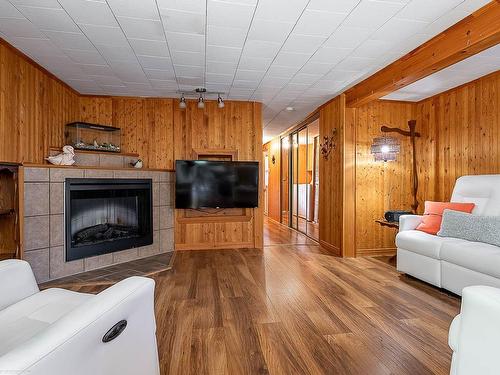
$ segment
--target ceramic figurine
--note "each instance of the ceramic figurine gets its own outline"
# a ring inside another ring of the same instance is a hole
[[[63,152],[57,155],[47,157],[46,160],[55,165],[72,165],[75,163],[74,156],[75,156],[74,149],[72,146],[67,145],[62,148]]]
[[[132,167],[139,169],[143,167],[143,161],[140,159],[139,159],[135,162],[130,163]]]

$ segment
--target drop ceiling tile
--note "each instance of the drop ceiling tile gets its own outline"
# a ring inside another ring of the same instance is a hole
[[[311,84],[315,82],[323,76],[322,74],[308,74],[301,72],[294,76],[290,82],[290,83],[303,84]]]
[[[205,47],[205,35],[168,32],[166,34],[169,47],[171,51],[178,51],[191,52],[204,53]]]
[[[305,8],[308,3],[308,0],[260,0],[258,4],[257,10],[255,15],[255,19],[264,19],[281,22],[291,22],[295,23],[298,18]]]
[[[266,72],[264,71],[254,70],[250,70],[238,69],[235,76],[235,80],[256,81],[258,82],[262,79]]]
[[[168,58],[164,57],[150,56],[144,56],[138,55],[137,57],[139,61],[139,62],[144,69],[150,69],[171,70],[172,68],[172,61]]]
[[[113,75],[113,70],[107,65],[102,65],[82,64],[78,64],[78,66],[85,74],[90,75],[110,76]]]
[[[235,28],[223,27],[208,25],[207,37],[208,39],[208,44],[229,47],[235,47],[239,48],[243,47],[247,33],[247,29]]]
[[[90,40],[94,44],[108,45],[112,46],[121,47],[125,47],[129,45],[127,39],[120,28],[118,26],[114,27],[103,26],[93,25],[80,25],[83,32]]]
[[[164,80],[175,80],[175,75],[173,71],[171,70],[166,70],[148,69],[144,69],[144,71],[149,79]]]
[[[192,13],[188,12],[167,9],[164,13],[162,11],[162,18],[164,27],[166,31],[181,32],[185,33],[194,34],[205,35],[205,14]]]
[[[107,45],[96,45],[97,49],[104,59],[109,60],[135,60],[136,58],[133,50],[129,46],[125,47],[115,47]]]
[[[322,11],[341,13],[348,13],[357,6],[360,0],[311,0],[307,6],[307,9]]]
[[[264,77],[260,84],[260,86],[264,88],[268,87],[275,88],[281,88],[285,87],[288,83],[290,79],[284,78],[280,78],[267,76],[265,77]]]
[[[338,27],[346,17],[347,13],[335,13],[311,10],[308,9],[303,13],[294,29],[294,32],[301,34],[329,37]]]
[[[54,44],[60,48],[64,48],[86,50],[93,50],[95,49],[86,36],[82,32],[72,33],[62,32],[45,30],[44,33]]]
[[[161,13],[165,9],[179,10],[181,11],[197,13],[201,14],[205,14],[206,10],[206,0],[157,0],[158,8],[159,6]]]
[[[103,2],[80,0],[59,0],[61,5],[69,14],[76,23],[104,26],[117,26],[116,20],[107,3]]]
[[[398,18],[402,18],[423,21],[432,22],[458,5],[464,1],[462,0],[442,0],[438,1],[430,0],[413,0],[403,9],[398,14]]]
[[[325,63],[317,62],[309,60],[300,70],[301,73],[310,74],[325,74],[331,70],[336,64],[331,62]]]
[[[254,12],[255,6],[247,5],[233,2],[229,2],[212,0],[208,0],[207,5],[207,10],[208,24],[216,26],[248,29]]]
[[[232,63],[213,61],[207,61],[206,65],[206,69],[207,73],[226,74],[234,74],[236,71],[237,63]]]
[[[234,88],[251,90],[252,93],[259,85],[260,80],[245,80],[235,79],[231,86]]]
[[[239,63],[239,68],[246,70],[267,70],[269,66],[270,66],[272,62],[272,58],[260,58],[242,57],[242,58]]]
[[[203,86],[204,81],[203,78],[197,77],[190,77],[178,76],[177,78],[177,82],[181,85],[186,85]]]
[[[271,77],[283,78],[287,78],[289,79],[293,77],[299,70],[299,67],[293,66],[286,66],[278,65],[273,63],[267,72],[267,75]]]
[[[19,9],[26,18],[27,18],[40,29],[70,32],[79,32],[78,27],[63,9],[40,8],[36,7],[19,7]]]
[[[342,48],[331,48],[323,47],[318,50],[311,58],[311,62],[324,63],[330,64],[334,65],[341,61],[352,52],[352,49]]]
[[[327,41],[326,40],[325,47],[344,48],[354,48],[360,44],[367,39],[368,39],[371,34],[373,34],[373,29],[366,28],[341,25]]]
[[[280,52],[276,58],[274,62],[277,65],[296,67],[300,67],[304,65],[308,61],[312,54],[293,53],[289,52]]]
[[[392,43],[382,40],[378,40],[370,39],[361,44],[351,55],[352,57],[375,58],[383,57],[392,47]]]
[[[107,2],[116,16],[132,17],[136,18],[140,18],[154,20],[160,20],[159,15],[155,0],[142,0],[138,1],[126,0],[107,0]]]
[[[164,30],[161,22],[156,20],[151,20],[135,18],[125,17],[118,17],[118,20],[127,38],[157,40],[161,41],[165,40]]]
[[[48,39],[35,38],[13,37],[15,38],[10,38],[10,42],[17,48],[21,50],[25,51],[31,56],[37,57],[44,56],[64,56],[63,51],[58,48]]]
[[[243,51],[243,57],[260,58],[274,58],[280,49],[281,45],[277,43],[262,41],[251,40],[246,42]]]
[[[205,55],[202,53],[191,52],[179,51],[174,51],[176,52],[172,54],[172,60],[174,64],[183,65],[187,65],[198,66],[205,65]]]
[[[134,51],[138,55],[143,55],[164,57],[168,57],[170,56],[168,51],[167,42],[163,41],[150,40],[138,39],[134,39],[130,38],[132,39],[128,39]]]
[[[222,84],[230,84],[233,80],[233,75],[221,74],[207,73],[206,76],[206,81],[211,83]]]
[[[380,40],[397,42],[401,41],[406,40],[415,34],[421,32],[425,29],[428,24],[427,22],[404,19],[394,18],[390,20],[374,33],[371,38]]]
[[[259,40],[279,43],[283,43],[287,37],[294,27],[294,23],[283,22],[279,22],[271,20],[261,19],[254,19],[250,28],[248,35],[248,40]]]
[[[42,7],[56,9],[61,7],[58,1],[56,0],[10,0],[11,3],[16,6],[25,6]]]
[[[405,4],[382,1],[368,0],[364,0],[350,13],[345,22],[346,26],[351,26],[369,28],[375,29],[381,26],[396,14],[400,10],[404,7]]]
[[[298,34],[292,33],[286,41],[284,45],[282,50],[286,52],[303,53],[307,53],[312,54],[326,41],[326,37],[307,35]]]
[[[240,57],[242,49],[238,48],[235,48],[219,46],[209,45],[207,47],[207,60],[218,61],[232,63],[237,63]]]
[[[177,89],[177,82],[174,80],[164,80],[150,79],[150,83],[153,88],[162,89]]]
[[[212,83],[207,82],[205,85],[206,89],[209,91],[217,92],[223,95],[228,92],[229,92],[230,89],[230,85],[226,84],[222,84]]]
[[[64,49],[64,53],[72,59],[76,63],[83,64],[87,64],[106,65],[106,61],[102,57],[96,50],[92,51],[84,50],[68,49]]]
[[[114,76],[94,75],[88,75],[88,77],[99,85],[101,86],[104,85],[121,86],[125,86],[121,80]]]
[[[175,73],[179,76],[186,76],[191,77],[202,76],[204,73],[204,67],[200,66],[175,65],[174,64]]]
[[[45,38],[44,34],[34,25],[30,21],[26,19],[4,18],[0,18],[0,32],[11,38],[15,37],[38,38]]]
[[[10,3],[6,0],[0,0],[0,18],[13,18],[24,19],[25,17]]]
[[[348,57],[345,59],[337,65],[336,66],[337,69],[342,70],[361,70],[367,68],[368,68],[373,64],[374,60],[374,59],[369,58],[353,57]]]

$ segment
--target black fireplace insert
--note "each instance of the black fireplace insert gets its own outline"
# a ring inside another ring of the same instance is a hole
[[[153,240],[152,209],[152,179],[90,179],[72,178],[65,181],[65,225],[66,261],[74,260],[152,244]]]

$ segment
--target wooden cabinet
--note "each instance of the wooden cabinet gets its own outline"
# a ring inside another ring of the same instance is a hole
[[[22,204],[20,199],[21,193],[20,173],[22,170],[18,164],[0,162],[0,260],[12,258],[22,258],[21,224],[22,216],[20,213]]]

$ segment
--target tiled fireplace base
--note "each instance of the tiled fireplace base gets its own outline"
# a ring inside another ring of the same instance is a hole
[[[173,172],[159,171],[115,169],[96,169],[41,167],[24,167],[24,259],[30,263],[34,271],[37,281],[40,283],[87,271],[154,255],[173,251],[174,246],[173,229]],[[152,245],[101,255],[69,262],[65,261],[64,231],[65,226],[64,217],[64,182],[66,178],[151,178],[153,182],[153,229],[154,237]]]

